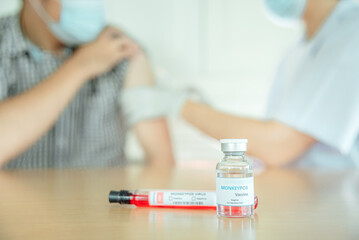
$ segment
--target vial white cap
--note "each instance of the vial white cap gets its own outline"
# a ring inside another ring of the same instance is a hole
[[[220,139],[222,153],[223,152],[243,152],[247,151],[247,147],[248,139],[222,139],[221,141]]]

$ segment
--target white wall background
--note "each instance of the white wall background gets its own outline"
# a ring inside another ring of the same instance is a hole
[[[274,26],[265,16],[262,10],[261,0],[106,0],[108,18],[109,22],[122,28],[140,42],[148,52],[161,84],[176,88],[187,86],[195,86],[203,92],[212,105],[219,109],[232,113],[256,117],[261,117],[264,112],[267,94],[278,62],[287,49],[299,36],[299,29],[285,29]],[[171,126],[177,157],[181,160],[217,159],[222,155],[212,148],[211,142],[196,131],[181,121],[172,121]],[[21,4],[21,0],[0,0],[0,16],[16,12]],[[129,148],[129,152],[134,156],[140,156],[140,152],[131,138]]]

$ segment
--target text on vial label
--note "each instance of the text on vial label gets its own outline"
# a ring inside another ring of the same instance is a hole
[[[227,206],[248,206],[254,204],[254,188],[253,177],[243,178],[225,178],[217,177],[216,185],[217,193],[217,204]]]

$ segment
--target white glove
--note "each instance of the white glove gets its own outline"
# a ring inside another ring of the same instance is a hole
[[[144,86],[140,87],[127,88],[123,90],[119,98],[120,103],[122,107],[123,112],[130,126],[132,126],[137,123],[143,120],[159,118],[164,116],[179,117],[184,104],[193,94],[193,90],[185,90],[179,91],[162,88],[158,87],[150,86]]]

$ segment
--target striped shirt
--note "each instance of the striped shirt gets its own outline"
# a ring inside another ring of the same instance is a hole
[[[126,133],[126,125],[121,114],[121,108],[117,100],[124,81],[126,66],[126,62],[124,61],[109,72],[84,85],[63,112],[49,131],[22,155],[6,164],[3,169],[32,168],[51,168],[104,167],[121,165],[125,164],[124,151],[124,141]],[[60,57],[39,49],[22,34],[18,15],[0,19],[0,102],[6,99],[24,92],[30,89],[48,77],[62,65],[64,61],[72,55],[73,50],[68,48],[64,49]]]

